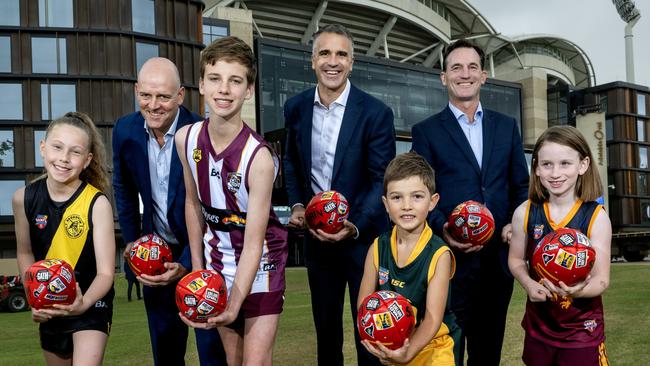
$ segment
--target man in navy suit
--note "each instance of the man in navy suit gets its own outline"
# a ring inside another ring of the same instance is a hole
[[[479,95],[481,86],[487,80],[487,74],[483,67],[484,54],[481,48],[465,40],[460,40],[448,46],[444,53],[444,69],[440,77],[448,91],[449,105],[443,111],[415,125],[412,130],[412,148],[430,163],[436,174],[436,187],[440,195],[440,201],[430,216],[431,228],[448,243],[454,252],[457,263],[456,273],[451,282],[451,303],[463,333],[459,347],[460,354],[464,354],[465,342],[467,338],[468,365],[499,365],[507,311],[513,288],[513,279],[507,268],[508,241],[511,234],[511,217],[515,208],[527,199],[528,175],[519,129],[515,120],[504,115],[482,108]],[[474,200],[485,204],[494,216],[497,233],[485,247],[462,244],[454,240],[447,231],[447,219],[455,206],[467,200]]]
[[[188,328],[180,319],[175,302],[175,286],[179,279],[191,269],[191,262],[185,218],[185,191],[182,168],[175,148],[173,135],[180,127],[203,119],[182,106],[185,90],[181,85],[178,71],[175,65],[168,59],[157,57],[147,61],[140,70],[135,88],[135,92],[141,110],[118,119],[113,130],[113,185],[120,226],[124,240],[127,244],[124,253],[126,259],[134,240],[145,234],[157,233],[171,246],[174,262],[164,264],[167,272],[154,276],[143,275],[136,277],[144,285],[144,297],[155,365],[184,365]],[[225,365],[225,357],[217,331],[196,330],[196,337],[201,365]],[[139,196],[143,205],[143,212],[141,217],[139,206]]]
[[[318,81],[317,87],[303,92],[287,101],[284,107],[287,140],[284,161],[285,182],[292,211],[290,226],[305,227],[305,205],[318,191],[335,190],[343,194],[349,202],[350,214],[341,231],[335,234],[311,230],[305,244],[305,256],[311,293],[312,309],[317,334],[318,362],[322,365],[343,365],[343,308],[346,284],[348,285],[359,365],[375,364],[379,361],[368,353],[360,343],[356,328],[356,305],[365,258],[369,245],[380,233],[388,229],[388,219],[381,202],[384,170],[395,154],[395,140],[392,110],[383,103],[353,86],[348,80],[354,62],[352,37],[347,29],[339,25],[328,25],[314,34],[312,59],[312,66]]]

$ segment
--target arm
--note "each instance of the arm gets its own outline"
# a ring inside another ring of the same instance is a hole
[[[203,232],[205,225],[202,214],[196,186],[185,154],[185,142],[186,136],[189,130],[189,126],[185,126],[178,131],[175,135],[175,141],[180,161],[183,167],[183,174],[186,191],[185,208],[185,215],[191,256],[192,270],[204,269],[203,246]]]
[[[118,120],[113,130],[112,146],[113,150],[113,181],[112,179],[116,208],[121,232],[127,247],[124,254],[126,259],[132,242],[141,236],[141,223],[137,185],[127,167],[122,161],[124,152],[122,150],[123,139],[122,135],[126,133],[124,125],[127,121],[125,120]]]
[[[115,243],[113,217],[111,205],[106,196],[101,195],[96,201],[93,207],[92,214],[93,231],[92,233],[96,264],[96,275],[86,292],[82,295],[78,284],[77,287],[77,296],[73,304],[67,305],[54,305],[54,309],[44,311],[52,312],[51,316],[58,316],[79,315],[84,313],[90,308],[108,292],[113,285],[115,261]]]
[[[297,122],[288,101],[284,106],[285,128],[286,133],[285,146],[282,166],[284,175],[286,190],[288,197],[288,203],[292,209],[289,226],[297,228],[301,228],[305,226],[305,202],[301,202],[304,195],[300,182],[301,178],[300,157],[297,142]]]
[[[569,296],[575,298],[591,298],[601,295],[608,288],[610,279],[611,238],[612,236],[610,219],[604,209],[600,209],[592,226],[590,241],[592,246],[596,252],[596,257],[594,265],[588,277],[583,281],[573,286],[568,286],[562,282],[560,282],[559,290],[556,285],[554,288],[550,282],[545,281],[546,286],[551,288],[552,291],[557,290],[558,294],[562,296]]]
[[[357,302],[357,308],[359,308],[363,300],[369,295],[376,291],[378,279],[378,273],[374,263],[374,254],[377,249],[377,239],[375,239],[374,243],[370,246],[365,260],[363,276],[360,285]]]
[[[449,289],[449,283],[451,275],[452,261],[450,252],[443,253],[438,259],[433,277],[430,280],[427,288],[426,307],[426,312],[422,322],[415,330],[409,339],[407,339],[402,347],[396,350],[391,350],[379,343],[374,345],[376,350],[369,349],[371,353],[375,354],[385,364],[384,362],[402,364],[412,361],[434,337],[438,332],[443,320]]]
[[[553,296],[551,292],[545,287],[530,277],[528,264],[526,260],[526,250],[527,240],[524,228],[525,224],[524,219],[528,202],[526,201],[515,210],[512,221],[512,234],[508,257],[508,265],[512,274],[527,292],[529,299],[533,302],[538,302],[545,301]]]
[[[256,179],[249,179],[249,193],[243,249],[237,267],[235,276],[226,308],[224,312],[217,316],[209,319],[208,322],[220,326],[232,323],[236,318],[243,302],[250,292],[253,281],[260,266],[263,245],[265,238],[271,206],[272,189],[275,176],[275,166],[270,151],[263,147],[257,152],[251,164],[249,176]]]
[[[364,194],[365,198],[360,201],[364,204],[359,208],[351,207],[350,218],[352,222],[350,236],[356,235],[355,225],[359,233],[375,233],[377,224],[376,220],[379,215],[385,215],[385,209],[380,198],[383,193],[383,183],[385,170],[390,161],[396,156],[396,148],[393,111],[388,107],[383,104],[384,110],[366,126],[372,130],[368,135],[366,150],[367,170],[359,172],[360,176],[364,176],[369,185]],[[381,228],[380,232],[390,228]],[[353,215],[353,210],[359,212]],[[372,237],[370,237],[368,243]]]
[[[420,155],[428,162],[431,167],[435,167],[433,150],[429,144],[429,140],[426,136],[426,134],[421,124],[416,124],[412,129],[412,150]],[[434,232],[448,243],[450,242],[445,237],[446,230],[442,229],[444,225],[448,220],[437,205],[431,213],[429,214],[428,219],[429,224]]]
[[[27,270],[35,261],[34,256],[31,248],[31,244],[28,221],[25,213],[24,200],[25,188],[23,187],[15,192],[12,198],[12,205],[15,224],[15,230],[17,245],[17,258],[19,273],[23,277]]]

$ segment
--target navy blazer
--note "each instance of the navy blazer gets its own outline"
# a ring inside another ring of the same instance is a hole
[[[113,185],[120,227],[125,243],[131,242],[145,234],[153,233],[153,219],[154,211],[152,201],[147,142],[149,136],[144,128],[145,120],[139,111],[120,118],[116,122],[113,129],[112,145],[113,149]],[[188,236],[185,221],[185,190],[182,167],[175,146],[173,146],[170,168],[167,218],[169,225],[180,245],[184,248],[182,258],[174,260],[181,262],[186,269],[191,269],[191,264],[188,247]],[[203,120],[202,117],[181,106],[177,126],[177,130],[186,125]],[[139,204],[138,195],[142,196],[143,208],[142,220],[139,213]]]
[[[392,110],[382,102],[352,85],[350,91],[338,137],[333,168],[331,188],[343,194],[349,202],[350,210],[348,219],[359,229],[359,243],[368,244],[381,233],[389,228],[387,216],[381,200],[383,192],[383,180],[385,168],[394,157],[396,152],[394,127]],[[284,106],[285,124],[287,135],[283,165],[284,169],[286,186],[290,205],[301,203],[306,205],[315,193],[311,187],[311,138],[315,88],[311,88],[289,99]]]
[[[494,216],[496,227],[494,238],[500,238],[502,227],[511,222],[511,218],[515,208],[527,199],[528,189],[528,170],[516,121],[512,118],[496,112],[484,109],[482,122],[483,144],[482,169],[479,165],[468,141],[452,111],[447,107],[441,112],[413,126],[412,131],[412,149],[426,159],[435,171],[436,189],[440,196],[439,204],[429,217],[431,225],[436,234],[441,235],[443,225],[456,205],[467,200],[474,200],[485,204]]]

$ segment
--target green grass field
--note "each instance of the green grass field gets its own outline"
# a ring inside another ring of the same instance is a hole
[[[650,353],[646,352],[650,337],[650,265],[614,264],[612,268],[612,279],[610,288],[604,297],[606,318],[607,349],[612,365],[650,365]],[[292,366],[315,365],[315,338],[310,309],[309,294],[305,270],[301,268],[287,269],[287,289],[285,311],[282,316],[274,354],[274,364]],[[152,365],[146,318],[142,301],[126,302],[126,282],[121,275],[115,281],[116,293],[114,319],[112,331],[104,360],[106,365]],[[37,326],[31,322],[29,312],[13,314],[0,312],[0,365],[36,365],[44,363],[39,346]],[[520,326],[526,296],[516,283],[510,309],[501,365],[521,365],[520,357],[523,344],[523,331]],[[347,311],[345,353],[347,365],[355,364],[351,322]],[[187,365],[198,364],[193,336],[188,346]]]

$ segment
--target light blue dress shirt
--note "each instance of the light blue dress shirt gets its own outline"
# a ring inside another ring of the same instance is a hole
[[[164,145],[161,147],[158,143],[155,135],[145,123],[144,127],[149,137],[147,141],[148,149],[149,170],[151,185],[152,200],[154,210],[153,215],[153,225],[155,232],[159,235],[169,244],[178,244],[178,241],[172,231],[167,220],[169,180],[172,152],[174,148],[174,135],[176,131],[179,115],[179,111],[169,129],[164,136]]]
[[[479,167],[482,167],[483,138],[482,127],[482,123],[483,111],[480,102],[475,113],[473,122],[469,122],[468,117],[461,111],[450,103],[448,104],[450,109],[458,122],[469,143],[476,158]]]

